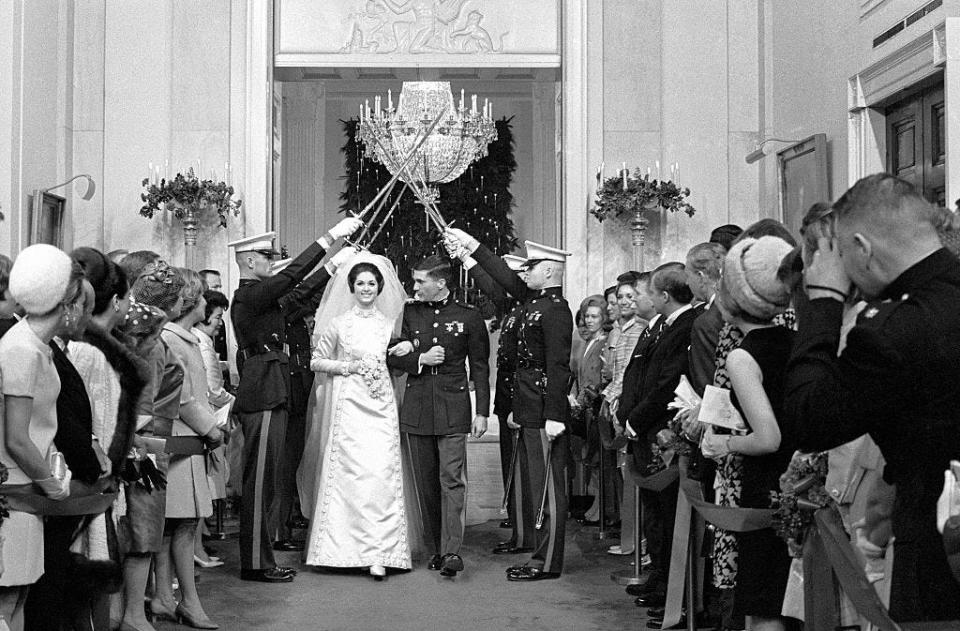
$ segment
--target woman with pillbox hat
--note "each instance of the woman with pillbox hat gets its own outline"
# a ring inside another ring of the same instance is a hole
[[[4,439],[0,445],[0,459],[9,469],[8,485],[37,485],[50,499],[63,500],[70,494],[70,469],[54,471],[52,467],[53,441],[57,427],[56,402],[61,386],[48,342],[70,329],[83,313],[82,270],[62,251],[50,245],[34,245],[23,250],[10,270],[9,291],[27,314],[0,340],[0,371],[5,412],[2,423]],[[23,606],[27,589],[40,577],[44,570],[43,517],[11,510],[1,527],[3,572],[0,576],[0,616],[14,629],[23,629]]]
[[[753,508],[770,508],[770,492],[779,488],[779,477],[787,467],[794,448],[791,432],[782,427],[785,372],[793,338],[793,330],[774,324],[774,318],[790,306],[791,290],[777,275],[783,260],[793,249],[790,243],[773,235],[756,238],[747,237],[734,244],[726,256],[717,301],[725,320],[743,333],[742,342],[726,357],[726,369],[731,385],[731,401],[749,427],[747,435],[705,433],[702,444],[703,454],[720,459],[738,453],[742,459],[742,484],[740,506]],[[747,628],[784,629],[787,620],[781,615],[784,593],[789,573],[790,559],[785,543],[770,527],[762,530],[737,534],[739,557],[734,599],[734,613],[748,617]]]

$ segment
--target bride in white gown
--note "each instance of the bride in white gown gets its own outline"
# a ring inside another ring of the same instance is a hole
[[[311,527],[307,543],[306,564],[331,567],[368,567],[375,578],[385,577],[385,567],[411,569],[411,562],[397,405],[386,361],[390,339],[395,334],[405,295],[392,267],[387,259],[362,252],[340,269],[350,269],[348,274],[338,274],[329,285],[317,314],[317,329],[311,363],[319,382],[313,417],[300,474],[302,504],[307,512],[312,505]]]

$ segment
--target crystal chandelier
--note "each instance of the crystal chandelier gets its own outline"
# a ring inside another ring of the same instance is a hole
[[[373,111],[367,100],[360,108],[360,123],[357,137],[364,145],[365,155],[381,163],[394,175],[401,171],[399,177],[417,190],[423,191],[430,184],[450,182],[460,176],[472,162],[488,155],[488,144],[498,139],[492,116],[492,104],[485,99],[481,111],[477,110],[477,95],[472,95],[470,108],[466,107],[464,93],[461,89],[459,108],[455,106],[449,82],[419,82],[404,82],[396,110],[389,90],[385,109],[379,96],[375,97]],[[412,150],[418,151],[403,167],[404,160]],[[434,188],[427,193],[435,200],[438,193]],[[415,149],[426,134],[426,140]]]

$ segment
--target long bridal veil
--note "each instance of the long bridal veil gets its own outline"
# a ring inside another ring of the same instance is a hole
[[[386,258],[362,249],[351,259],[343,263],[328,284],[316,313],[312,347],[316,343],[325,326],[334,318],[348,311],[356,304],[348,282],[348,272],[356,264],[366,262],[376,266],[384,278],[384,287],[377,299],[376,306],[394,326],[394,337],[399,335],[403,310],[407,296],[392,263]],[[330,421],[332,417],[334,400],[334,376],[323,373],[315,373],[314,394],[309,401],[306,415],[307,423],[304,453],[297,475],[297,482],[302,514],[309,517],[313,515],[319,484],[323,456],[327,441]],[[405,504],[411,549],[415,556],[420,541],[421,515],[412,481],[407,450],[403,449],[402,454]],[[394,382],[398,403],[402,390]]]

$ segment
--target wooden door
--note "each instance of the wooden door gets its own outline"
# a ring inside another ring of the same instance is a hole
[[[914,95],[889,107],[886,112],[887,134],[887,167],[888,171],[914,184],[927,199],[942,206],[946,205],[945,192],[945,115],[943,86],[939,85]]]

